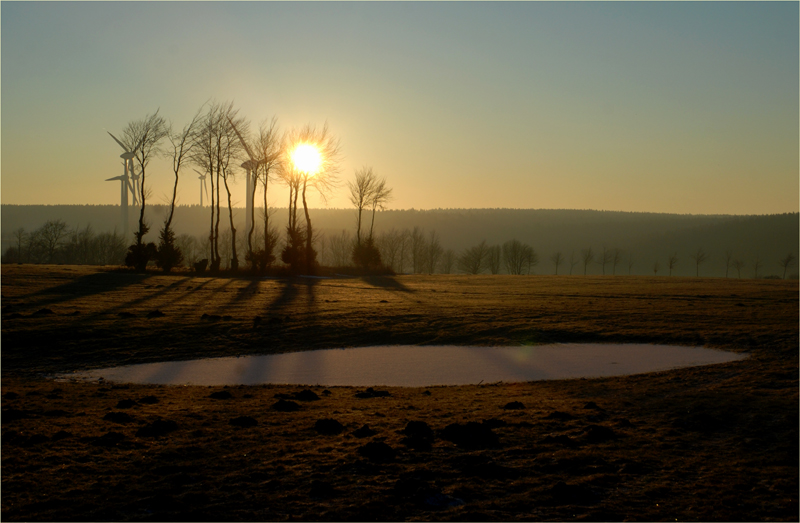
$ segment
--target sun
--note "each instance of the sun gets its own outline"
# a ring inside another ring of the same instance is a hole
[[[310,175],[317,173],[320,169],[322,162],[321,154],[318,148],[312,144],[300,144],[295,148],[291,154],[291,158],[294,165],[299,171]]]

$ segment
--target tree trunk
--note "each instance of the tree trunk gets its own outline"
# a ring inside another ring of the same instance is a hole
[[[307,174],[303,181],[303,187],[302,200],[306,222],[306,258],[307,274],[311,276],[314,272],[314,257],[312,247],[312,228],[307,205],[306,198]]]
[[[236,249],[236,228],[235,230],[232,210],[231,195],[227,181],[227,176],[223,174],[223,180],[226,188],[229,211],[229,215],[231,235],[231,251],[232,255],[230,267],[232,271],[238,270],[238,259]]]

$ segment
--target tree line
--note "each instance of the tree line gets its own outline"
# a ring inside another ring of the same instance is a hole
[[[635,256],[620,249],[603,247],[595,251],[592,247],[569,252],[557,251],[546,257],[548,264],[541,264],[540,254],[529,244],[513,239],[501,244],[490,244],[484,240],[459,252],[444,248],[437,232],[419,227],[396,229],[375,233],[374,224],[375,217],[369,204],[368,211],[369,228],[361,231],[363,238],[359,244],[359,232],[365,217],[363,208],[361,218],[356,212],[354,232],[342,229],[338,234],[322,233],[313,237],[313,248],[319,257],[319,264],[329,268],[364,268],[364,259],[359,247],[370,240],[376,252],[372,257],[371,269],[402,274],[535,274],[586,275],[592,267],[607,275],[631,275]],[[96,233],[91,226],[70,226],[61,220],[49,220],[31,233],[20,227],[12,232],[13,244],[4,251],[2,258],[3,263],[40,263],[103,265],[123,265],[128,247],[122,235],[116,232]],[[699,278],[706,262],[720,264],[725,270],[725,278],[797,277],[787,271],[796,266],[797,258],[792,252],[770,263],[757,256],[748,262],[726,251],[714,259],[700,247],[684,258],[675,252],[660,260],[653,260],[652,274],[671,276],[680,262],[690,263]],[[207,256],[211,249],[210,237],[184,234],[174,236],[174,246],[182,252],[181,262],[176,265],[190,267]],[[221,270],[233,267],[233,233],[226,227],[220,231],[218,256]],[[276,245],[281,243],[274,225],[270,231],[271,237],[265,240],[263,225],[257,224],[251,237],[235,239],[238,252],[247,251],[247,240],[261,246],[266,242]],[[384,194],[388,188],[383,179]]]
[[[123,129],[121,141],[124,147],[133,153],[139,174],[134,180],[141,196],[138,222],[133,244],[127,247],[125,264],[143,272],[151,261],[166,272],[182,264],[187,253],[183,251],[172,226],[176,205],[178,183],[187,168],[191,168],[210,182],[209,234],[207,242],[202,242],[207,249],[207,256],[197,270],[207,267],[213,274],[221,269],[223,253],[229,253],[228,268],[234,272],[240,268],[241,236],[235,225],[231,187],[243,173],[248,181],[248,197],[254,204],[250,206],[249,229],[245,231],[244,261],[251,271],[264,273],[276,259],[275,252],[280,234],[270,224],[268,193],[270,182],[282,183],[289,188],[289,216],[280,257],[291,271],[313,273],[317,265],[311,217],[307,203],[307,193],[314,190],[324,198],[337,184],[341,145],[325,123],[321,128],[310,124],[280,133],[275,117],[265,120],[252,134],[248,122],[231,103],[209,102],[200,107],[188,124],[178,130],[156,112],[131,122]],[[156,155],[171,158],[173,181],[172,198],[159,233],[159,243],[143,241],[151,226],[145,219],[145,210],[150,193],[147,184],[147,165]],[[319,157],[313,168],[301,168],[295,155],[302,147],[311,148]],[[260,188],[263,195],[262,244],[256,238],[255,198]],[[304,221],[298,220],[298,205],[302,203]],[[223,220],[222,201],[227,205],[227,220]]]

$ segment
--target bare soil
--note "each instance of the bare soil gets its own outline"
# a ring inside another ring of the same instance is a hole
[[[531,276],[412,276],[327,279],[261,279],[132,273],[91,267],[3,265],[2,274],[2,520],[631,520],[798,521],[798,283],[793,281],[684,278]],[[702,345],[752,354],[739,362],[623,377],[452,387],[365,389],[315,386],[182,387],[56,382],[47,377],[56,372],[143,362],[381,344],[533,344],[553,342],[624,342]]]

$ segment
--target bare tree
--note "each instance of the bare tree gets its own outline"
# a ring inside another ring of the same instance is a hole
[[[555,275],[558,275],[558,269],[561,264],[565,262],[563,255],[561,251],[557,251],[557,252],[553,254],[550,258],[550,260],[554,263],[555,267]]]
[[[158,251],[158,264],[165,272],[169,272],[175,266],[180,264],[185,254],[175,246],[175,234],[171,227],[177,198],[177,190],[180,172],[185,163],[192,157],[192,150],[197,144],[196,135],[201,122],[202,106],[196,113],[190,122],[179,133],[173,133],[171,125],[167,127],[166,135],[171,144],[172,162],[172,167],[174,175],[174,182],[171,202],[164,225],[160,233],[160,241]]]
[[[442,256],[441,269],[442,274],[451,274],[456,262],[456,256],[455,252],[451,249],[447,249]]]
[[[657,274],[659,270],[659,262],[657,261],[654,262],[653,269],[654,275],[658,275]]]
[[[572,275],[574,268],[580,261],[580,259],[576,256],[574,251],[571,252],[570,261],[570,270],[569,274]]]
[[[736,269],[738,279],[741,279],[741,270],[745,267],[745,263],[742,260],[738,259],[734,259],[732,263],[733,268]]]
[[[530,264],[533,251],[530,246],[515,239],[504,242],[502,248],[503,258],[505,267],[508,274],[517,275],[521,275],[526,268],[530,273]]]
[[[385,210],[385,206],[392,199],[392,189],[387,186],[385,177],[381,179],[376,179],[369,203],[372,209],[372,214],[369,238],[373,239],[373,233],[376,209]]]
[[[539,262],[539,257],[537,252],[531,247],[527,245],[527,274],[532,274],[534,268]]]
[[[159,144],[168,133],[167,125],[163,117],[159,116],[158,111],[141,119],[129,123],[123,131],[123,140],[129,151],[134,152],[134,157],[139,166],[140,177],[138,181],[141,198],[141,205],[138,226],[138,230],[135,234],[136,241],[134,253],[135,267],[142,272],[145,268],[149,257],[147,252],[143,247],[143,239],[149,229],[144,219],[146,200],[149,193],[146,187],[146,169],[151,159],[159,153]]]
[[[433,274],[438,265],[444,251],[440,243],[438,235],[435,231],[431,231],[429,235],[429,239],[426,246],[427,250],[425,262],[427,267],[427,274]]]
[[[458,267],[460,271],[469,274],[478,274],[484,271],[488,265],[489,249],[484,239],[476,246],[466,249],[458,259]]]
[[[376,181],[376,177],[371,167],[365,166],[355,172],[355,181],[347,183],[350,194],[350,201],[356,208],[357,213],[356,234],[356,243],[360,245],[361,241],[362,215],[363,211],[370,203]]]
[[[345,230],[342,230],[340,235],[329,237],[329,243],[332,261],[332,265],[336,267],[343,267],[349,265],[350,257],[353,245],[353,240],[349,232]]]
[[[596,262],[596,263],[602,267],[602,274],[605,275],[605,268],[606,264],[611,263],[613,258],[613,254],[611,250],[610,250],[604,245],[601,252],[599,257]]]
[[[273,211],[269,208],[268,197],[269,183],[278,169],[282,154],[281,147],[281,141],[278,134],[277,118],[273,117],[260,125],[258,137],[255,146],[255,153],[257,157],[258,167],[256,179],[263,184],[263,229],[266,233],[263,238],[264,242],[263,252],[256,253],[261,269],[265,270],[274,260],[273,250],[277,244],[277,229],[270,226],[270,217]],[[255,202],[255,193],[257,182],[253,186],[253,202]]]
[[[425,264],[426,252],[426,243],[422,229],[416,225],[410,235],[410,250],[412,266],[412,272],[415,274],[422,272]]]
[[[781,259],[779,263],[783,270],[783,279],[786,279],[786,272],[789,267],[793,265],[796,259],[792,253],[788,253],[785,257]]]
[[[284,149],[286,156],[283,163],[285,169],[293,173],[290,178],[298,179],[299,183],[295,186],[295,191],[299,191],[302,186],[302,201],[306,223],[305,234],[305,245],[304,254],[306,271],[310,274],[315,273],[315,252],[312,246],[313,238],[313,230],[308,209],[306,194],[309,187],[315,190],[325,202],[329,193],[337,186],[341,157],[341,147],[339,139],[333,136],[326,122],[321,128],[308,124],[301,128],[290,131],[286,136],[284,142]],[[296,164],[297,160],[295,156],[302,146],[304,148],[311,147],[317,156],[318,164],[311,167],[306,167]],[[297,256],[293,254],[292,259],[298,261]],[[295,211],[296,205],[297,192],[295,192]]]
[[[679,260],[677,256],[677,253],[672,253],[674,254],[669,255],[668,260],[669,276],[671,276],[673,270],[676,266]]]
[[[49,220],[38,229],[38,236],[42,243],[46,256],[47,263],[53,263],[55,260],[55,255],[57,250],[66,236],[67,232],[67,224],[61,220]]]
[[[702,248],[698,248],[696,252],[691,255],[690,254],[690,258],[695,261],[696,265],[696,276],[699,277],[699,267],[707,258],[706,254]]]
[[[493,274],[498,274],[500,270],[501,264],[501,247],[497,245],[493,245],[488,248],[488,267],[492,275]]]
[[[594,253],[591,247],[590,248],[582,250],[581,256],[584,266],[584,275],[586,275],[588,266],[594,259]]]
[[[622,250],[618,248],[614,248],[612,252],[613,253],[612,260],[612,275],[616,275],[616,268],[619,263],[621,263],[622,255]]]
[[[404,229],[400,234],[398,258],[398,264],[399,270],[396,272],[404,273],[405,264],[412,250],[412,233],[408,229]]]
[[[629,253],[628,268],[628,273],[630,276],[632,272],[632,268],[634,264],[633,256],[632,253]]]
[[[728,278],[729,274],[729,269],[731,268],[733,261],[733,256],[731,252],[729,251],[725,251],[724,257],[726,266],[725,273],[725,278]]]
[[[397,259],[400,248],[400,244],[402,240],[400,233],[393,228],[391,231],[385,232],[380,235],[376,238],[375,244],[379,251],[381,256],[381,259],[385,265],[393,270],[397,271]]]
[[[754,275],[754,279],[757,279],[759,271],[762,266],[762,262],[760,260],[758,254],[753,265]]]
[[[12,235],[17,245],[17,263],[23,263],[23,246],[28,239],[29,235],[28,235],[23,227],[19,227],[13,231]]]

